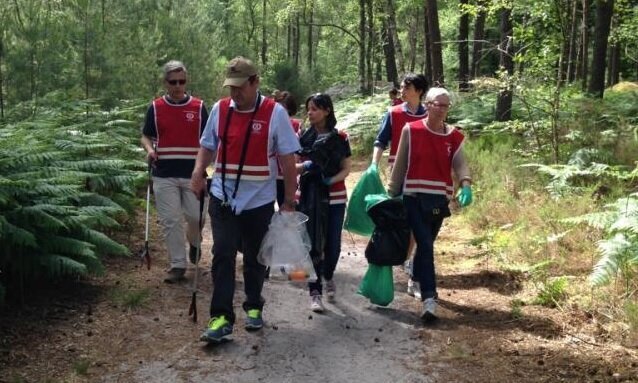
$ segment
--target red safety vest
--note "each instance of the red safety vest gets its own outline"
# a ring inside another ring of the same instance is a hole
[[[347,202],[347,193],[344,179],[329,186],[329,205],[344,204]],[[343,131],[338,131],[339,136],[345,141],[349,140],[348,139],[348,135]]]
[[[172,159],[182,159],[195,160],[200,146],[199,143],[201,124],[201,109],[203,104],[201,100],[191,96],[189,101],[184,104],[177,105],[167,102],[164,96],[153,101],[154,113],[154,118],[157,131],[157,152],[159,160]]]
[[[452,126],[446,125],[447,133],[437,133],[430,130],[424,120],[409,123],[410,137],[408,163],[406,175],[404,182],[404,193],[417,193],[445,195],[451,199],[454,191],[451,174],[452,160],[461,147],[464,140],[464,135]]]
[[[269,152],[269,131],[271,119],[276,103],[271,98],[263,98],[258,110],[249,126],[248,125],[254,112],[244,113],[233,111],[228,127],[227,142],[225,146],[223,142],[226,121],[232,99],[226,98],[219,101],[218,132],[218,139],[220,143],[217,153],[216,166],[215,170],[219,175],[222,171],[222,163],[224,145],[226,151],[226,179],[236,179],[247,129],[251,129],[251,134],[242,171],[241,180],[252,181],[266,181],[270,179]]]
[[[426,116],[426,113],[422,114],[410,114],[404,110],[404,104],[400,104],[389,108],[391,128],[391,137],[390,150],[388,162],[390,166],[395,162],[396,154],[399,144],[399,140],[401,136],[401,132],[405,124],[422,119]]]

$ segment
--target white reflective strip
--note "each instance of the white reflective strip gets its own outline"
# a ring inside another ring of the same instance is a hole
[[[180,155],[177,154],[173,155],[159,155],[158,158],[163,160],[166,159],[184,159],[195,160],[197,156],[195,155]]]
[[[451,195],[451,193],[445,190],[431,189],[419,187],[410,187],[406,185],[406,187],[404,187],[404,192],[407,193],[424,193],[428,194],[447,195]]]
[[[158,153],[165,152],[179,151],[190,152],[195,152],[195,153],[199,151],[199,148],[195,147],[158,147],[157,150]]]
[[[347,191],[345,190],[341,191],[336,191],[332,192],[332,191],[328,194],[332,197],[333,196],[342,196],[347,195]]]
[[[406,179],[406,184],[416,185],[437,186],[444,187],[448,187],[448,186],[445,182],[437,181],[424,180]]]
[[[241,179],[241,181],[265,181],[270,180],[270,176],[260,176],[248,175],[242,174]],[[229,179],[236,179],[238,175],[234,174],[226,174],[226,178]]]
[[[340,199],[336,200],[330,200],[329,204],[332,205],[341,204],[345,204],[347,201],[347,199]]]
[[[243,167],[243,171],[270,171],[270,167],[268,166],[254,166],[244,165]],[[226,169],[230,169],[237,170],[239,169],[239,165],[237,164],[226,164]],[[221,164],[216,164],[216,168],[220,169],[221,171]]]

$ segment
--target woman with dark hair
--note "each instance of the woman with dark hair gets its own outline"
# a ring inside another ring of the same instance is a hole
[[[300,174],[299,189],[300,193],[298,209],[310,217],[307,226],[312,244],[310,252],[318,279],[308,284],[311,300],[311,310],[315,312],[324,312],[322,300],[322,279],[326,280],[326,295],[330,301],[334,300],[336,288],[333,278],[341,250],[341,235],[345,212],[347,195],[344,181],[351,169],[351,151],[347,135],[336,130],[336,119],[331,98],[326,94],[319,93],[309,97],[305,104],[310,127],[304,132],[300,139],[302,149],[299,153],[302,161],[296,166]]]

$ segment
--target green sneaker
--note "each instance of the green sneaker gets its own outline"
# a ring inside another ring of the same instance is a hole
[[[257,330],[262,328],[264,323],[261,314],[261,310],[257,309],[251,309],[247,311],[247,316],[245,322],[245,329],[250,331],[251,330]]]
[[[207,328],[203,334],[201,335],[200,340],[210,343],[220,343],[233,340],[232,339],[233,326],[223,315],[218,317],[214,317],[210,319]]]

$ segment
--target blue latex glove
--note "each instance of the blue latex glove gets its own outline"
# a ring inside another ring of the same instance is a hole
[[[310,171],[313,167],[314,164],[313,163],[311,160],[307,160],[302,163],[304,172],[305,171]]]
[[[330,186],[332,183],[332,178],[330,177],[326,177],[322,179],[322,181],[325,185]]]
[[[472,193],[471,186],[464,186],[458,191],[457,195],[457,199],[461,207],[465,207],[471,204],[472,200]]]

